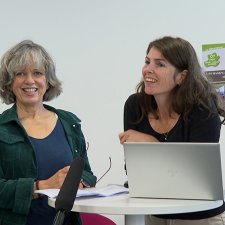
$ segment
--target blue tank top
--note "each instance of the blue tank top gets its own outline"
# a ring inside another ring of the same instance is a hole
[[[54,129],[50,134],[50,135],[45,138],[41,139],[37,139],[32,137],[29,137],[34,147],[36,156],[37,164],[37,175],[38,173],[37,179],[42,180],[47,179],[56,173],[60,169],[66,166],[70,165],[73,159],[71,149],[69,145],[62,125],[58,118],[56,125]],[[32,200],[29,214],[28,216],[26,225],[52,225],[56,214],[56,210],[48,205],[48,200],[47,196],[42,196],[41,198],[36,200]]]

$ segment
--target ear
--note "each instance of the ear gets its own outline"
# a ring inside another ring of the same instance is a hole
[[[176,81],[177,85],[181,85],[182,83],[185,79],[188,73],[188,70],[184,70],[180,72],[179,72],[176,78]]]

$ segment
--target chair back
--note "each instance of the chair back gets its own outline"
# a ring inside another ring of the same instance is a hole
[[[116,225],[116,223],[115,223],[110,219],[104,216],[99,214],[89,213],[80,213],[81,219],[82,219],[83,225]]]

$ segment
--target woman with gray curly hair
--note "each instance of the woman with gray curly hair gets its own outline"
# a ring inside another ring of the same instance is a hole
[[[13,104],[13,106],[5,111],[0,116],[0,219],[1,223],[24,225],[51,225],[56,214],[55,209],[48,206],[47,200],[47,196],[40,196],[34,192],[38,189],[50,189],[55,188],[60,189],[68,172],[70,163],[77,157],[83,156],[85,161],[85,165],[80,184],[80,188],[87,186],[95,186],[96,179],[91,169],[87,155],[85,140],[82,132],[79,118],[74,114],[70,112],[52,107],[43,103],[45,101],[49,101],[59,96],[62,91],[61,83],[56,76],[55,71],[55,66],[52,59],[46,50],[41,46],[29,40],[24,40],[16,45],[5,53],[1,59],[0,72],[0,97],[5,104]],[[65,220],[65,224],[82,224],[79,214],[71,212]]]

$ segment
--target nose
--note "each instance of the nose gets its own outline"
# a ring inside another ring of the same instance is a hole
[[[154,69],[153,65],[150,63],[148,64],[146,64],[144,68],[146,72],[151,73],[153,73]]]
[[[33,84],[34,82],[33,76],[32,73],[27,73],[25,77],[25,83],[29,84]]]

